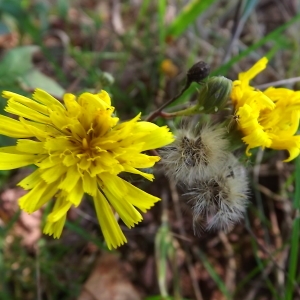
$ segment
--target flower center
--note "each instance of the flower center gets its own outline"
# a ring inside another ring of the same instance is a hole
[[[85,138],[83,138],[82,143],[83,150],[88,150],[89,149],[89,145],[87,139]]]

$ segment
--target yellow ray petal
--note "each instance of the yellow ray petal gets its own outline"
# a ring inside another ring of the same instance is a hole
[[[68,116],[77,118],[80,115],[81,111],[81,107],[76,100],[76,99],[75,95],[68,93],[66,94],[65,94],[63,99],[66,106],[68,112]]]
[[[135,141],[137,143],[144,141],[142,142],[144,142],[142,150],[143,151],[160,148],[171,143],[175,140],[173,135],[170,131],[168,127],[166,126],[159,127],[155,124],[156,128],[152,126],[145,125],[146,122],[138,122],[134,128],[134,130],[138,131],[141,130],[146,130],[147,126],[149,128],[149,132],[146,136]]]
[[[67,193],[64,191],[61,193],[66,194],[66,199],[70,202],[76,207],[80,204],[84,194],[84,191],[82,185],[82,180],[80,179],[74,187],[69,193]]]
[[[113,214],[112,210],[107,201],[100,191],[97,191],[96,197],[94,197],[94,201],[97,217],[105,240],[109,249],[116,248],[122,245],[127,242],[127,241],[122,231]]]
[[[98,97],[103,101],[110,106],[111,104],[111,100],[109,95],[105,90],[101,90],[100,93],[97,94]]]
[[[35,186],[35,187],[26,194],[19,199],[19,204],[20,208],[29,213],[31,213],[39,209],[53,197],[57,191],[57,184],[54,183],[49,185],[42,180]]]
[[[153,181],[154,177],[154,176],[155,175],[144,172],[141,171],[136,169],[135,168],[125,164],[123,164],[124,168],[124,171],[127,172],[135,174],[138,174],[142,176],[148,180],[151,181]]]
[[[0,116],[0,134],[15,138],[26,138],[31,137],[34,135],[32,133],[28,131],[26,127],[24,127],[24,125],[18,121],[8,117],[1,115]]]
[[[157,202],[161,200],[160,198],[156,197],[145,192],[140,189],[139,189],[126,181],[123,180],[123,182],[127,188],[128,192],[126,199],[133,205],[138,208],[143,212],[145,212],[153,206]]]
[[[60,183],[58,188],[64,190],[69,193],[70,193],[72,189],[76,186],[78,182],[81,177],[80,173],[79,173],[76,165],[75,165],[68,168],[65,176]]]
[[[23,117],[27,119],[32,120],[37,122],[46,123],[50,123],[50,118],[47,116],[39,112],[20,103],[13,101],[13,98],[8,101],[8,105],[4,110],[7,112]]]
[[[66,219],[66,215],[63,216],[63,217],[56,222],[49,222],[47,219],[45,226],[43,230],[43,233],[51,236],[51,235],[55,238],[60,238]]]
[[[31,122],[21,117],[20,116],[20,121],[27,130],[29,132],[33,135],[32,136],[36,137],[38,140],[43,141],[49,136],[49,130],[48,132],[47,128],[51,127],[45,124],[39,124],[35,122]],[[33,126],[36,124],[37,124],[37,126]],[[43,125],[42,127],[38,125]]]
[[[62,197],[58,197],[55,202],[54,208],[53,208],[52,212],[48,215],[47,219],[47,223],[48,222],[54,223],[58,221],[62,218],[65,217],[70,208],[71,208],[72,204],[71,202],[64,200],[66,199]]]
[[[300,136],[298,135],[296,136],[295,136],[284,138],[279,138],[275,137],[272,141],[272,144],[270,148],[278,150],[287,150],[289,153],[289,157],[285,160],[283,161],[288,162],[292,160],[298,156],[300,152]]]
[[[40,172],[39,168],[32,173],[26,177],[21,181],[18,184],[18,186],[22,187],[23,189],[28,190],[33,188],[37,185],[42,181]]]
[[[120,217],[126,225],[129,228],[133,227],[142,220],[142,216],[126,198],[128,193],[127,189],[122,180],[116,176],[105,173],[100,175],[100,177],[104,184],[103,188],[101,188],[107,198],[115,210],[116,210]]]
[[[60,178],[63,178],[66,172],[67,172],[67,168],[61,164],[47,169],[40,169],[41,178],[43,178],[43,180],[49,184],[50,183],[52,183],[56,181],[60,181]]]
[[[268,62],[268,60],[265,56],[258,61],[247,71],[239,74],[239,80],[241,81],[245,81],[249,82],[252,79],[258,74],[265,69]]]
[[[35,154],[46,154],[47,152],[44,147],[44,143],[42,142],[35,141],[26,139],[20,139],[17,141],[17,145],[16,148],[21,152]]]
[[[39,102],[45,105],[46,106],[59,106],[63,108],[64,108],[63,104],[48,93],[45,91],[38,88],[34,91],[33,98],[34,99]]]
[[[92,177],[86,172],[84,172],[84,174],[82,178],[83,180],[83,191],[92,196],[96,196],[97,189],[97,179],[96,177]]]
[[[0,152],[0,169],[3,170],[9,170],[18,168],[33,164],[34,164],[38,157],[36,155],[24,154],[14,154],[2,152]]]

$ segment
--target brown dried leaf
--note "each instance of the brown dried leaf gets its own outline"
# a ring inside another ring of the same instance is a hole
[[[84,285],[78,300],[140,300],[141,298],[139,294],[132,284],[127,278],[127,275],[122,264],[117,256],[113,254],[105,254],[100,257],[97,265]]]
[[[12,235],[16,235],[22,237],[22,244],[27,247],[33,249],[36,243],[41,236],[41,220],[42,214],[40,210],[30,214],[30,215],[22,211],[19,218],[12,228],[11,233]],[[19,188],[13,188],[7,189],[0,195],[0,217],[4,223],[8,223],[14,215],[18,210],[18,199],[24,195],[25,191]]]

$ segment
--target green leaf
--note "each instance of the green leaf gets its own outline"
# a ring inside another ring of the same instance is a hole
[[[44,90],[54,96],[61,98],[65,92],[65,91],[56,81],[40,72],[39,70],[35,69],[31,69],[19,79],[23,85],[25,85],[27,89],[34,89],[39,88]]]
[[[32,57],[33,53],[37,51],[39,47],[35,45],[29,46],[24,46],[13,49],[6,53],[3,59],[0,63],[0,86],[6,87],[7,86],[20,84],[27,89],[32,90],[36,88],[40,88],[57,97],[62,97],[65,91],[62,87],[51,78],[45,75],[35,68],[32,62]]]
[[[10,31],[7,25],[1,21],[0,22],[0,35],[4,35],[9,33]]]
[[[0,63],[0,74],[1,76],[5,75],[19,75],[23,74],[32,68],[33,68],[32,59],[32,54],[38,50],[40,48],[37,46],[32,45],[30,46],[24,46],[12,49],[5,54],[1,62]]]
[[[176,37],[180,36],[187,28],[187,27],[195,21],[210,5],[212,5],[215,0],[193,0],[188,3],[182,10],[175,20],[172,22],[167,30],[167,36]]]
[[[33,68],[32,60],[32,56],[34,52],[36,52],[39,48],[38,46],[32,45],[30,46],[24,46],[15,48],[7,52],[0,63],[0,74],[1,78],[3,76],[16,77],[24,74],[32,68]]]

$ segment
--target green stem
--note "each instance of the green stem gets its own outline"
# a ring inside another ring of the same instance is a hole
[[[187,116],[196,114],[200,112],[201,111],[197,105],[193,105],[195,106],[192,106],[183,110],[178,111],[170,113],[164,113],[164,114],[167,118],[171,118],[181,116]]]
[[[148,122],[152,121],[157,117],[162,115],[161,113],[163,109],[176,100],[188,89],[191,84],[190,80],[189,82],[188,80],[185,85],[179,94],[174,97],[170,100],[168,101],[155,111],[150,114],[146,119],[145,121],[149,121]]]

